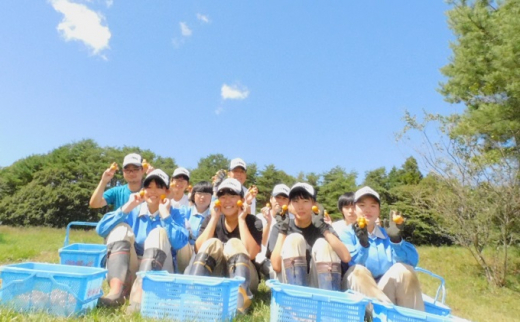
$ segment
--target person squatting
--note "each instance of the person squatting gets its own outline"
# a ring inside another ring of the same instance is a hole
[[[416,247],[402,238],[404,223],[400,213],[392,212],[389,219],[380,219],[381,201],[378,193],[367,186],[356,191],[343,194],[338,201],[338,209],[345,218],[332,224],[318,205],[315,188],[307,183],[297,183],[290,187],[281,183],[274,187],[268,204],[255,216],[257,190],[254,185],[248,190],[244,185],[247,179],[247,164],[240,158],[232,159],[228,171],[221,170],[211,179],[190,185],[190,173],[186,168],[178,167],[170,178],[165,172],[146,163],[146,170],[139,154],[131,153],[123,159],[123,175],[127,184],[104,190],[116,172],[113,166],[105,170],[98,186],[91,197],[90,206],[94,208],[112,205],[113,211],[106,213],[96,227],[97,233],[104,238],[107,246],[107,278],[110,291],[99,299],[98,305],[108,307],[120,306],[129,300],[128,312],[139,311],[142,297],[142,279],[136,272],[165,270],[172,273],[200,276],[231,277],[241,276],[246,280],[239,286],[237,311],[245,314],[251,305],[261,279],[275,278],[284,283],[338,291],[353,290],[380,301],[424,311],[421,288],[415,271],[419,258]],[[189,186],[188,195],[183,194]]]

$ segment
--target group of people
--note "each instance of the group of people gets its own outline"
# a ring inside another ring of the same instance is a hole
[[[314,187],[307,183],[297,183],[290,187],[282,183],[273,187],[269,203],[255,216],[257,187],[245,188],[247,165],[241,158],[232,159],[228,172],[220,171],[210,180],[195,183],[189,193],[185,194],[190,182],[190,171],[181,167],[175,169],[171,178],[162,170],[143,163],[141,156],[135,153],[125,156],[122,171],[127,184],[105,189],[117,170],[114,166],[104,171],[100,182],[89,201],[93,209],[112,204],[113,211],[106,213],[97,225],[96,232],[104,238],[107,245],[107,275],[110,291],[98,301],[100,306],[119,306],[129,299],[128,311],[136,311],[140,308],[142,292],[142,277],[135,274],[139,271],[166,270],[171,273],[223,277],[243,277],[244,281],[239,287],[237,311],[247,313],[261,279],[276,278],[283,283],[340,291],[350,289],[385,302],[420,310],[425,310],[420,285],[414,269],[418,262],[418,254],[414,246],[402,238],[403,223],[397,223],[389,219],[380,220],[380,198],[378,193],[369,187],[364,187],[355,192],[344,193],[338,200],[338,208],[345,218],[333,224],[319,211]]]

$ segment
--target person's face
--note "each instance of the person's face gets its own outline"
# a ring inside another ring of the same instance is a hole
[[[355,205],[355,212],[358,216],[362,216],[366,218],[370,223],[375,223],[378,218],[379,218],[380,214],[380,206],[378,202],[374,197],[369,195],[361,197]]]
[[[139,166],[131,165],[127,165],[123,170],[123,175],[128,184],[137,184],[141,182],[144,172],[143,167]]]
[[[246,170],[241,167],[237,167],[227,173],[230,178],[232,178],[237,179],[243,186],[247,179],[247,175]]]
[[[357,221],[357,216],[355,210],[355,206],[353,205],[347,205],[343,206],[341,211],[347,224],[351,224]]]
[[[182,176],[179,176],[172,178],[170,187],[173,192],[176,193],[180,192],[184,192],[188,186],[189,182]]]
[[[149,186],[144,188],[145,192],[145,193],[144,197],[146,202],[150,205],[158,206],[161,201],[161,195],[163,195],[167,196],[169,192],[168,193],[168,189],[164,188],[159,188],[153,179],[148,185]]]
[[[286,196],[279,194],[281,195],[279,195],[275,197],[271,196],[270,201],[272,210],[278,210],[278,208],[280,208],[284,205],[289,205],[289,198]]]
[[[290,204],[293,210],[294,210],[294,214],[297,219],[301,221],[305,221],[306,220],[311,219],[313,212],[311,207],[315,205],[315,201],[311,199],[304,198],[298,197],[296,197],[290,201]]]
[[[239,211],[239,207],[237,205],[237,201],[242,199],[239,195],[233,195],[229,193],[225,193],[219,197],[217,198],[220,200],[221,204],[221,210],[222,212],[226,217],[238,215]]]
[[[211,202],[211,193],[197,192],[196,192],[194,196],[194,201],[197,208],[206,210],[209,206]]]

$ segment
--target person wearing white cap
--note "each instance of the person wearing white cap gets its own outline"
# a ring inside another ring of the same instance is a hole
[[[261,222],[254,215],[249,214],[250,208],[244,200],[241,182],[235,179],[227,178],[218,186],[216,194],[218,198],[211,210],[211,215],[204,220],[200,229],[201,233],[195,243],[197,254],[187,269],[185,273],[191,275],[198,275],[222,277],[231,277],[239,276],[246,279],[239,287],[237,305],[237,310],[244,314],[252,303],[253,293],[257,289],[259,280],[257,271],[252,261],[259,252],[262,238],[262,229]]]
[[[269,277],[269,268],[270,264],[268,259],[266,257],[267,245],[272,228],[276,224],[276,220],[274,220],[276,213],[280,211],[283,205],[289,205],[289,194],[290,188],[284,184],[278,184],[274,186],[269,202],[269,205],[261,209],[261,213],[256,215],[262,222],[263,228],[262,247],[260,252],[255,259],[255,263],[265,277]]]
[[[112,205],[114,210],[119,208],[127,202],[129,197],[133,193],[138,192],[141,188],[144,171],[142,164],[142,159],[140,155],[136,153],[132,153],[125,156],[123,163],[123,176],[127,183],[127,184],[111,188],[104,192],[105,188],[115,175],[116,169],[109,168],[105,170],[99,183],[90,199],[89,206],[92,208],[100,208],[108,205]]]
[[[175,266],[172,252],[177,253],[177,261],[189,262],[189,253],[183,253],[183,249],[189,249],[188,232],[185,226],[185,219],[179,212],[171,207],[169,198],[167,199],[169,179],[165,172],[159,169],[154,169],[144,180],[143,191],[131,195],[128,201],[121,207],[104,215],[97,225],[96,232],[105,239],[107,246],[107,265],[108,273],[107,278],[110,288],[110,292],[99,300],[98,305],[111,307],[122,305],[129,294],[131,285],[130,304],[130,311],[139,309],[142,291],[140,283],[142,279],[136,279],[135,275],[136,271],[165,270],[173,274]],[[179,259],[179,255],[187,255],[187,259]]]
[[[294,219],[290,219],[288,215],[278,212],[276,216],[277,225],[273,227],[269,241],[266,255],[270,258],[273,270],[281,282],[290,284],[308,286],[331,290],[341,290],[341,262],[350,262],[350,254],[345,245],[341,242],[332,228],[325,220],[323,216],[314,212],[313,207],[317,207],[315,189],[307,183],[295,183],[289,193],[289,202],[294,214]]]
[[[414,269],[418,265],[419,256],[415,247],[410,243],[404,240],[401,235],[405,223],[396,224],[392,219],[395,212],[391,212],[390,219],[385,219],[383,228],[376,224],[380,214],[380,198],[378,193],[366,185],[354,193],[354,200],[357,216],[365,218],[367,223],[365,226],[361,225],[357,221],[347,227],[339,233],[341,239],[350,251],[352,258],[349,263],[350,267],[344,276],[342,284],[344,289],[351,289],[386,303],[391,303],[401,306],[424,311],[424,304],[419,281]]]
[[[251,206],[251,211],[254,215],[256,212],[256,195],[258,194],[258,190],[255,186],[250,190],[246,187],[244,185],[247,179],[247,166],[244,160],[240,158],[236,158],[232,160],[231,159],[228,175],[231,178],[237,179],[241,183],[243,192],[245,199]]]
[[[182,167],[179,167],[174,170],[171,180],[169,197],[171,200],[172,207],[176,208],[180,208],[182,206],[186,206],[186,207],[190,206],[189,197],[184,193],[188,187],[190,178],[190,173],[187,169]]]

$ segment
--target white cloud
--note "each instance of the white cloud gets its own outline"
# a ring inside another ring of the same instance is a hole
[[[197,13],[196,15],[198,20],[202,21],[204,23],[209,23],[210,21],[208,16],[200,14],[201,13]]]
[[[221,88],[221,97],[225,100],[229,99],[234,100],[242,100],[248,97],[249,93],[249,90],[245,87],[244,87],[237,85],[231,85],[223,84]]]
[[[188,37],[192,35],[192,31],[185,22],[180,22],[181,33],[184,37]]]
[[[113,0],[106,0],[106,4],[107,8],[110,8],[113,4]]]
[[[67,0],[50,0],[53,8],[64,15],[64,17],[57,27],[57,30],[66,41],[79,40],[92,49],[93,54],[99,54],[105,49],[109,48],[109,42],[111,35],[109,28],[102,25],[105,19],[102,15],[91,10],[86,5],[74,3]]]

